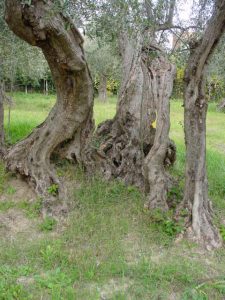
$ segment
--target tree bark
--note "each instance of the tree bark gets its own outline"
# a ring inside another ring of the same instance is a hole
[[[156,72],[154,68],[160,61],[157,53],[154,48],[149,47],[145,47],[143,38],[140,35],[134,42],[127,37],[124,33],[120,41],[120,46],[123,63],[123,78],[117,107],[117,111],[114,119],[106,121],[99,125],[95,134],[87,151],[87,155],[86,166],[91,174],[97,169],[108,179],[113,178],[120,178],[128,185],[134,184],[143,189],[145,185],[145,177],[143,173],[144,159],[148,154],[154,143],[156,129],[154,127],[154,121],[156,120],[157,108],[152,95],[158,90],[158,82],[152,80],[152,69]],[[161,162],[166,161],[166,153]],[[166,149],[169,147],[169,139],[164,143],[168,143]],[[170,163],[175,162],[171,159]]]
[[[3,157],[5,151],[4,136],[4,99],[2,87],[1,82],[0,84],[0,158]]]
[[[151,63],[151,85],[152,97],[157,112],[156,131],[153,145],[144,162],[144,171],[148,193],[148,200],[145,206],[151,209],[158,208],[164,210],[168,210],[169,208],[167,202],[168,182],[168,176],[165,169],[166,163],[170,164],[171,160],[175,160],[175,158],[170,158],[170,155],[174,155],[176,152],[175,144],[173,150],[173,144],[169,141],[170,119],[170,97],[172,93],[173,86],[173,82],[175,78],[176,71],[175,66],[170,63],[162,54]],[[171,148],[169,150],[168,148],[169,143]]]
[[[100,77],[99,90],[99,98],[102,102],[106,102],[107,100],[107,76],[106,76],[103,74],[102,73]]]
[[[44,122],[36,128],[33,131],[27,138],[21,141],[9,150],[6,157],[7,166],[11,171],[15,171],[27,177],[35,186],[36,192],[45,199],[45,207],[51,206],[51,202],[55,199],[62,199],[64,195],[63,185],[57,177],[53,165],[51,161],[52,155],[56,148],[65,147],[67,143],[73,142],[73,158],[80,162],[82,150],[85,146],[86,141],[93,127],[92,115],[93,113],[93,94],[92,81],[84,55],[83,46],[83,40],[79,32],[70,20],[61,13],[56,11],[53,1],[32,0],[32,5],[24,5],[18,0],[6,0],[6,5],[5,18],[11,30],[17,35],[33,46],[37,46],[41,48],[49,65],[55,85],[57,94],[57,100],[55,105]],[[54,184],[57,186],[55,194],[59,194],[56,198],[49,194],[49,188]]]
[[[193,48],[191,52],[185,74],[185,105],[184,120],[185,132],[186,154],[185,186],[183,204],[183,208],[187,209],[189,218],[187,224],[188,228],[187,232],[189,236],[204,244],[208,249],[219,247],[221,243],[218,232],[212,222],[212,213],[211,204],[208,195],[208,188],[206,168],[206,125],[207,103],[205,92],[205,71],[208,61],[225,29],[225,0],[216,2],[214,11],[202,38]]]

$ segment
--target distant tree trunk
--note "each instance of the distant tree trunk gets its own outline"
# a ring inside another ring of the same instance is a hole
[[[44,79],[44,95],[48,95],[48,83],[47,79]]]
[[[146,49],[142,36],[139,36],[134,42],[128,38],[128,36],[124,34],[120,40],[120,45],[123,63],[123,78],[115,117],[100,124],[91,142],[87,151],[86,167],[91,174],[98,168],[107,179],[112,178],[120,178],[127,184],[134,184],[144,189],[145,183],[145,177],[143,173],[144,159],[147,156],[155,141],[160,144],[162,142],[154,139],[156,130],[153,125],[156,118],[156,113],[162,114],[157,109],[155,101],[158,99],[153,97],[158,88],[159,83],[161,88],[160,80],[156,79],[155,74],[160,73],[161,63],[170,74],[173,79],[173,72],[171,66],[168,69],[168,62],[165,67],[165,60],[158,57],[155,47],[148,46]],[[167,97],[167,93],[163,94],[159,101],[165,101],[161,98],[166,96],[166,102],[168,101]],[[160,163],[164,163],[168,154],[164,153],[165,155]],[[166,136],[165,144],[168,142],[166,149],[169,147],[169,140]]]
[[[188,224],[189,228],[188,232],[190,236],[203,243],[207,248],[215,248],[221,245],[221,243],[217,229],[213,226],[212,219],[212,213],[211,204],[208,195],[208,189],[206,169],[206,124],[207,102],[205,92],[205,68],[209,59],[224,31],[225,27],[225,0],[217,1],[212,17],[209,22],[202,39],[191,48],[193,48],[191,52],[185,74],[185,110],[184,119],[185,131],[186,153],[185,189],[184,193],[183,208],[187,209],[189,215]]]
[[[54,200],[61,199],[64,197],[64,190],[60,181],[57,177],[51,161],[52,155],[55,149],[64,146],[73,139],[74,150],[72,154],[74,159],[80,161],[82,149],[85,147],[86,141],[93,127],[92,115],[93,113],[93,93],[92,82],[85,58],[82,44],[83,40],[79,32],[70,20],[61,13],[53,9],[54,1],[46,1],[34,0],[30,6],[22,4],[20,0],[6,0],[6,8],[5,17],[8,24],[12,31],[30,44],[41,48],[49,65],[55,85],[57,94],[57,100],[55,105],[44,122],[36,128],[33,131],[27,138],[21,141],[10,149],[6,157],[7,166],[12,171],[16,171],[25,176],[35,185],[37,193],[45,198],[45,207],[48,208]],[[56,184],[58,197],[52,197],[48,191],[52,184]],[[51,15],[51,18],[45,17]]]
[[[4,138],[4,99],[2,87],[1,82],[0,85],[0,157],[2,157],[3,156],[5,151]]]
[[[25,85],[25,94],[29,93],[28,92],[27,85]]]
[[[100,77],[99,90],[99,98],[102,102],[106,102],[107,100],[107,76],[106,76],[103,74],[102,73]]]
[[[46,78],[45,89],[45,94],[48,95],[48,80]]]
[[[44,84],[43,89],[43,93],[45,96],[45,78],[43,81],[43,86]]]
[[[218,110],[221,111],[225,112],[225,99],[223,99],[217,106]]]

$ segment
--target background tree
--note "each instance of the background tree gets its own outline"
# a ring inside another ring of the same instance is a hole
[[[6,90],[11,91],[24,87],[26,92],[28,84],[34,88],[39,86],[41,81],[45,78],[49,72],[49,69],[45,59],[40,49],[36,48],[32,48],[12,33],[7,26],[4,21],[4,0],[0,7],[0,23],[1,27],[0,38],[0,52],[1,80],[4,84]]]
[[[215,50],[209,62],[209,66],[207,69],[207,81],[208,93],[210,101],[215,101],[217,102],[221,100],[225,97],[225,67],[224,69],[225,61],[224,53],[225,47],[225,37],[223,34],[223,36],[220,40],[219,44]]]
[[[87,39],[85,46],[87,57],[87,59],[95,84],[97,83],[98,92],[100,100],[104,102],[107,100],[107,83],[114,81],[119,82],[119,79],[121,70],[120,65],[120,61],[114,45],[112,42],[107,42],[99,38],[93,39]]]
[[[49,69],[46,61],[40,49],[36,48],[31,48],[30,50],[30,46],[24,42],[20,42],[20,46],[18,50],[17,51],[17,62],[15,66],[16,70],[16,79],[18,83],[25,87],[26,94],[28,90],[28,86],[37,87],[39,87],[42,80],[46,78],[49,71]]]

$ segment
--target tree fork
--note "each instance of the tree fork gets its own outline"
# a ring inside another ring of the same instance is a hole
[[[52,154],[55,149],[64,146],[73,139],[73,153],[70,153],[76,161],[81,161],[81,152],[93,127],[92,114],[93,116],[93,94],[92,81],[84,55],[83,46],[83,40],[80,34],[71,21],[71,20],[55,9],[53,1],[32,0],[32,5],[24,5],[18,0],[6,0],[5,19],[12,31],[30,44],[41,48],[49,65],[55,85],[57,94],[57,100],[55,105],[44,122],[34,130],[29,136],[12,147],[8,152],[5,158],[8,168],[25,176],[34,184],[37,193],[45,199],[46,208],[50,205],[53,198],[49,193],[49,189],[54,183],[57,187],[58,199],[64,198],[64,190],[63,185],[57,177],[51,160]]]

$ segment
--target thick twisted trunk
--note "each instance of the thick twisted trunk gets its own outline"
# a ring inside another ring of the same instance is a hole
[[[187,209],[188,213],[188,217],[189,235],[198,241],[202,242],[207,248],[215,248],[221,245],[220,237],[217,230],[212,223],[212,215],[211,204],[208,195],[207,177],[206,168],[206,124],[207,102],[205,92],[205,68],[210,56],[215,48],[225,28],[225,1],[217,1],[213,14],[202,38],[192,51],[189,60],[185,75],[185,110],[184,119],[185,131],[186,153],[186,162],[185,185],[183,207]]]
[[[152,145],[155,129],[151,127],[151,123],[155,120],[155,112],[153,107],[151,101],[148,101],[148,88],[149,74],[142,60],[142,44],[141,40],[136,46],[132,42],[125,37],[123,39],[123,49],[122,53],[123,61],[123,80],[118,102],[116,115],[113,120],[108,120],[99,125],[93,138],[92,143],[87,151],[88,156],[86,165],[89,172],[93,172],[96,168],[100,170],[107,179],[112,178],[122,178],[128,184],[135,184],[143,187],[144,181],[142,174],[142,163],[144,155],[144,151],[148,151]]]
[[[176,71],[174,66],[163,56],[160,56],[151,63],[150,69],[152,74],[151,81],[151,85],[152,97],[157,113],[156,131],[153,145],[149,153],[145,159],[144,167],[146,182],[148,189],[148,201],[145,205],[149,208],[159,208],[164,210],[168,209],[167,199],[168,185],[168,177],[166,173],[165,166],[175,160],[173,156],[176,151],[175,147],[169,139],[170,121],[170,98],[172,91]],[[170,149],[167,148],[170,143]]]
[[[72,140],[73,142],[73,152],[69,153],[79,162],[81,158],[81,151],[92,128],[93,95],[92,82],[86,62],[82,45],[83,41],[79,33],[70,20],[54,10],[52,1],[46,1],[34,0],[30,6],[21,4],[20,0],[6,0],[6,21],[14,33],[31,44],[41,48],[49,65],[55,85],[57,93],[57,100],[55,105],[44,122],[33,131],[28,137],[17,144],[10,149],[5,158],[9,169],[26,176],[35,185],[37,193],[47,199],[52,199],[49,194],[50,187],[56,183],[55,194],[64,192],[62,185],[56,176],[54,168],[51,162],[52,153],[57,149],[64,147]]]
[[[155,134],[156,130],[154,124],[157,113],[161,114],[158,104],[156,103],[157,99],[152,96],[157,93],[159,81],[155,80],[152,72],[157,72],[156,69],[161,67],[161,61],[155,49],[150,47],[145,47],[142,37],[139,37],[133,42],[123,35],[121,46],[121,50],[123,61],[123,79],[117,109],[116,115],[113,120],[108,120],[100,124],[87,151],[88,157],[86,162],[86,166],[90,173],[99,168],[106,178],[120,178],[127,184],[134,184],[139,187],[144,188],[147,178],[143,173],[144,159],[148,154],[154,144],[155,138]],[[167,150],[170,143],[167,135],[165,142],[166,146],[164,156],[160,163],[164,164],[167,156]],[[175,155],[171,155],[169,164],[174,162]],[[158,184],[155,180],[149,184]],[[173,73],[171,68],[171,78],[173,78]],[[164,97],[166,93],[160,96]],[[169,118],[169,114],[165,117]]]

